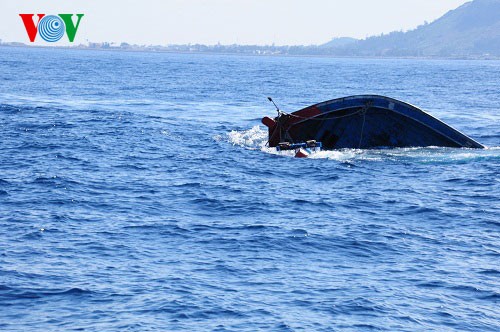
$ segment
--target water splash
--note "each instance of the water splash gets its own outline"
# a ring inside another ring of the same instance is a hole
[[[355,149],[345,149],[314,152],[308,157],[312,159],[326,159],[344,162],[367,161],[387,162],[385,161],[428,163],[456,163],[469,162],[488,159],[489,160],[500,159],[500,147],[491,147],[483,149],[453,148],[433,147],[411,147],[407,148]],[[250,129],[238,131],[234,130],[227,134],[227,141],[233,145],[252,150],[260,150],[266,153],[290,157],[295,155],[294,151],[283,151],[279,152],[274,148],[267,147],[268,132],[258,125]]]
[[[266,144],[268,137],[268,133],[259,126],[258,125],[246,130],[238,131],[234,130],[228,133],[227,135],[229,142],[235,145],[254,150],[267,150]]]

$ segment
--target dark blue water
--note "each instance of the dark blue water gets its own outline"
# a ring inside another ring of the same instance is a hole
[[[218,56],[13,48],[0,47],[0,331],[164,331],[169,330],[214,331],[498,331],[500,327],[500,90],[500,61],[363,60],[316,58]],[[383,150],[348,150],[318,153],[311,159],[299,160],[265,149],[266,133],[258,119],[275,113],[265,98],[270,94],[284,110],[291,111],[324,100],[361,93],[383,94],[417,105],[489,147],[485,150],[428,148]]]

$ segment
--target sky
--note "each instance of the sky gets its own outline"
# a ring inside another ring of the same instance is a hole
[[[30,44],[25,28],[19,15],[21,13],[43,13],[47,15],[65,13],[84,13],[83,17],[75,39],[74,44],[93,42],[125,42],[142,45],[195,44],[222,44],[271,45],[303,45],[322,44],[336,37],[346,37],[363,38],[393,31],[413,29],[426,21],[431,22],[447,12],[460,6],[468,0],[302,0],[164,0],[27,0],[0,0],[0,39],[5,42],[15,41]],[[61,40],[52,44],[63,45],[70,45],[65,35]],[[38,36],[34,45],[49,45]]]

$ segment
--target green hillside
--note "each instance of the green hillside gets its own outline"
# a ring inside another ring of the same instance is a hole
[[[432,23],[423,25],[414,30],[406,32],[393,32],[386,35],[370,37],[364,40],[360,40],[346,45],[329,47],[325,44],[328,49],[328,53],[335,55],[358,56],[412,56],[435,57],[500,57],[500,0],[477,0],[467,3],[449,12]]]

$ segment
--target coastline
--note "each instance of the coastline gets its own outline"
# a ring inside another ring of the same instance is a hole
[[[285,57],[318,58],[361,59],[382,59],[380,60],[401,59],[430,60],[459,60],[480,61],[484,60],[493,61],[499,61],[500,57],[487,54],[481,56],[477,55],[461,55],[445,57],[441,56],[388,56],[366,55],[345,55],[318,53],[298,53],[294,54],[278,52],[265,52],[259,53],[257,48],[270,47],[275,46],[257,46],[249,51],[240,52],[222,51],[211,49],[206,51],[196,50],[184,50],[175,48],[168,46],[146,46],[134,45],[130,47],[111,46],[107,43],[99,44],[96,46],[87,46],[83,45],[73,46],[52,46],[32,45],[21,43],[14,42],[10,43],[1,43],[0,47],[52,49],[63,49],[87,51],[133,52],[154,53],[191,54],[220,55],[255,56],[260,57]],[[236,48],[240,47],[248,49],[253,46],[238,45],[234,45]],[[279,48],[296,47],[310,47],[308,46],[278,46]]]

